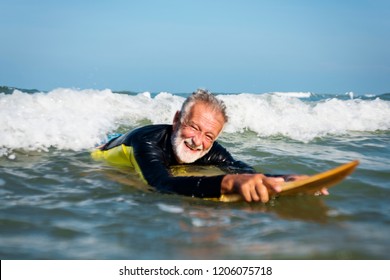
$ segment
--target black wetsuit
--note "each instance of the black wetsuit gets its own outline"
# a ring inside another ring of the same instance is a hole
[[[174,156],[171,141],[172,129],[172,125],[150,125],[144,127],[138,128],[110,141],[103,146],[102,150],[108,150],[121,145],[132,147],[134,157],[144,178],[148,184],[161,191],[168,192],[172,192],[185,195],[199,197],[219,197],[221,194],[221,182],[224,175],[215,176],[177,177],[171,176],[170,167],[179,164]],[[228,151],[217,142],[214,143],[210,151],[204,156],[191,164],[196,165],[214,165],[229,173],[255,173],[254,169],[243,162],[234,160]]]

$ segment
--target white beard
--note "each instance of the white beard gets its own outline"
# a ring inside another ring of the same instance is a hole
[[[206,150],[203,149],[203,145],[195,146],[191,138],[189,138],[185,139],[180,136],[180,129],[178,130],[173,132],[171,139],[171,141],[174,153],[177,159],[180,163],[192,163],[194,162],[205,155],[210,150],[212,146],[210,146],[210,148]]]

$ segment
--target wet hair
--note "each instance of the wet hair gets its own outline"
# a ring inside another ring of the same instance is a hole
[[[225,123],[228,121],[228,117],[226,111],[226,106],[223,101],[219,99],[214,95],[207,90],[203,89],[198,89],[198,90],[192,93],[192,95],[187,98],[184,102],[181,109],[180,114],[180,121],[183,122],[185,118],[189,113],[190,112],[192,107],[197,103],[203,103],[209,106],[214,110],[221,113],[224,119]]]

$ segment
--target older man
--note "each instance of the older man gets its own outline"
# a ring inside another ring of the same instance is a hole
[[[228,119],[224,103],[205,90],[198,90],[185,100],[180,111],[176,112],[172,125],[150,125],[136,129],[110,141],[99,149],[97,157],[103,157],[109,161],[131,165],[148,184],[161,191],[169,192],[198,197],[218,197],[222,194],[240,193],[246,202],[257,201],[268,202],[270,192],[278,193],[282,189],[278,186],[284,181],[284,177],[271,177],[256,173],[254,169],[243,162],[233,159],[229,152],[216,141]],[[180,164],[211,165],[217,166],[228,173],[226,175],[212,176],[176,177],[171,175],[170,166]],[[299,177],[291,177],[295,179]]]

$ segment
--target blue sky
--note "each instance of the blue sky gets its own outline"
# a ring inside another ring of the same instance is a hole
[[[120,1],[76,0],[58,1],[0,0],[0,85],[49,90],[59,87],[146,91],[190,92],[200,87],[216,92],[235,92],[309,91],[317,93],[341,93],[352,91],[358,94],[390,92],[390,1],[380,0],[355,1],[337,0],[320,1],[242,0],[233,1],[209,0]]]

